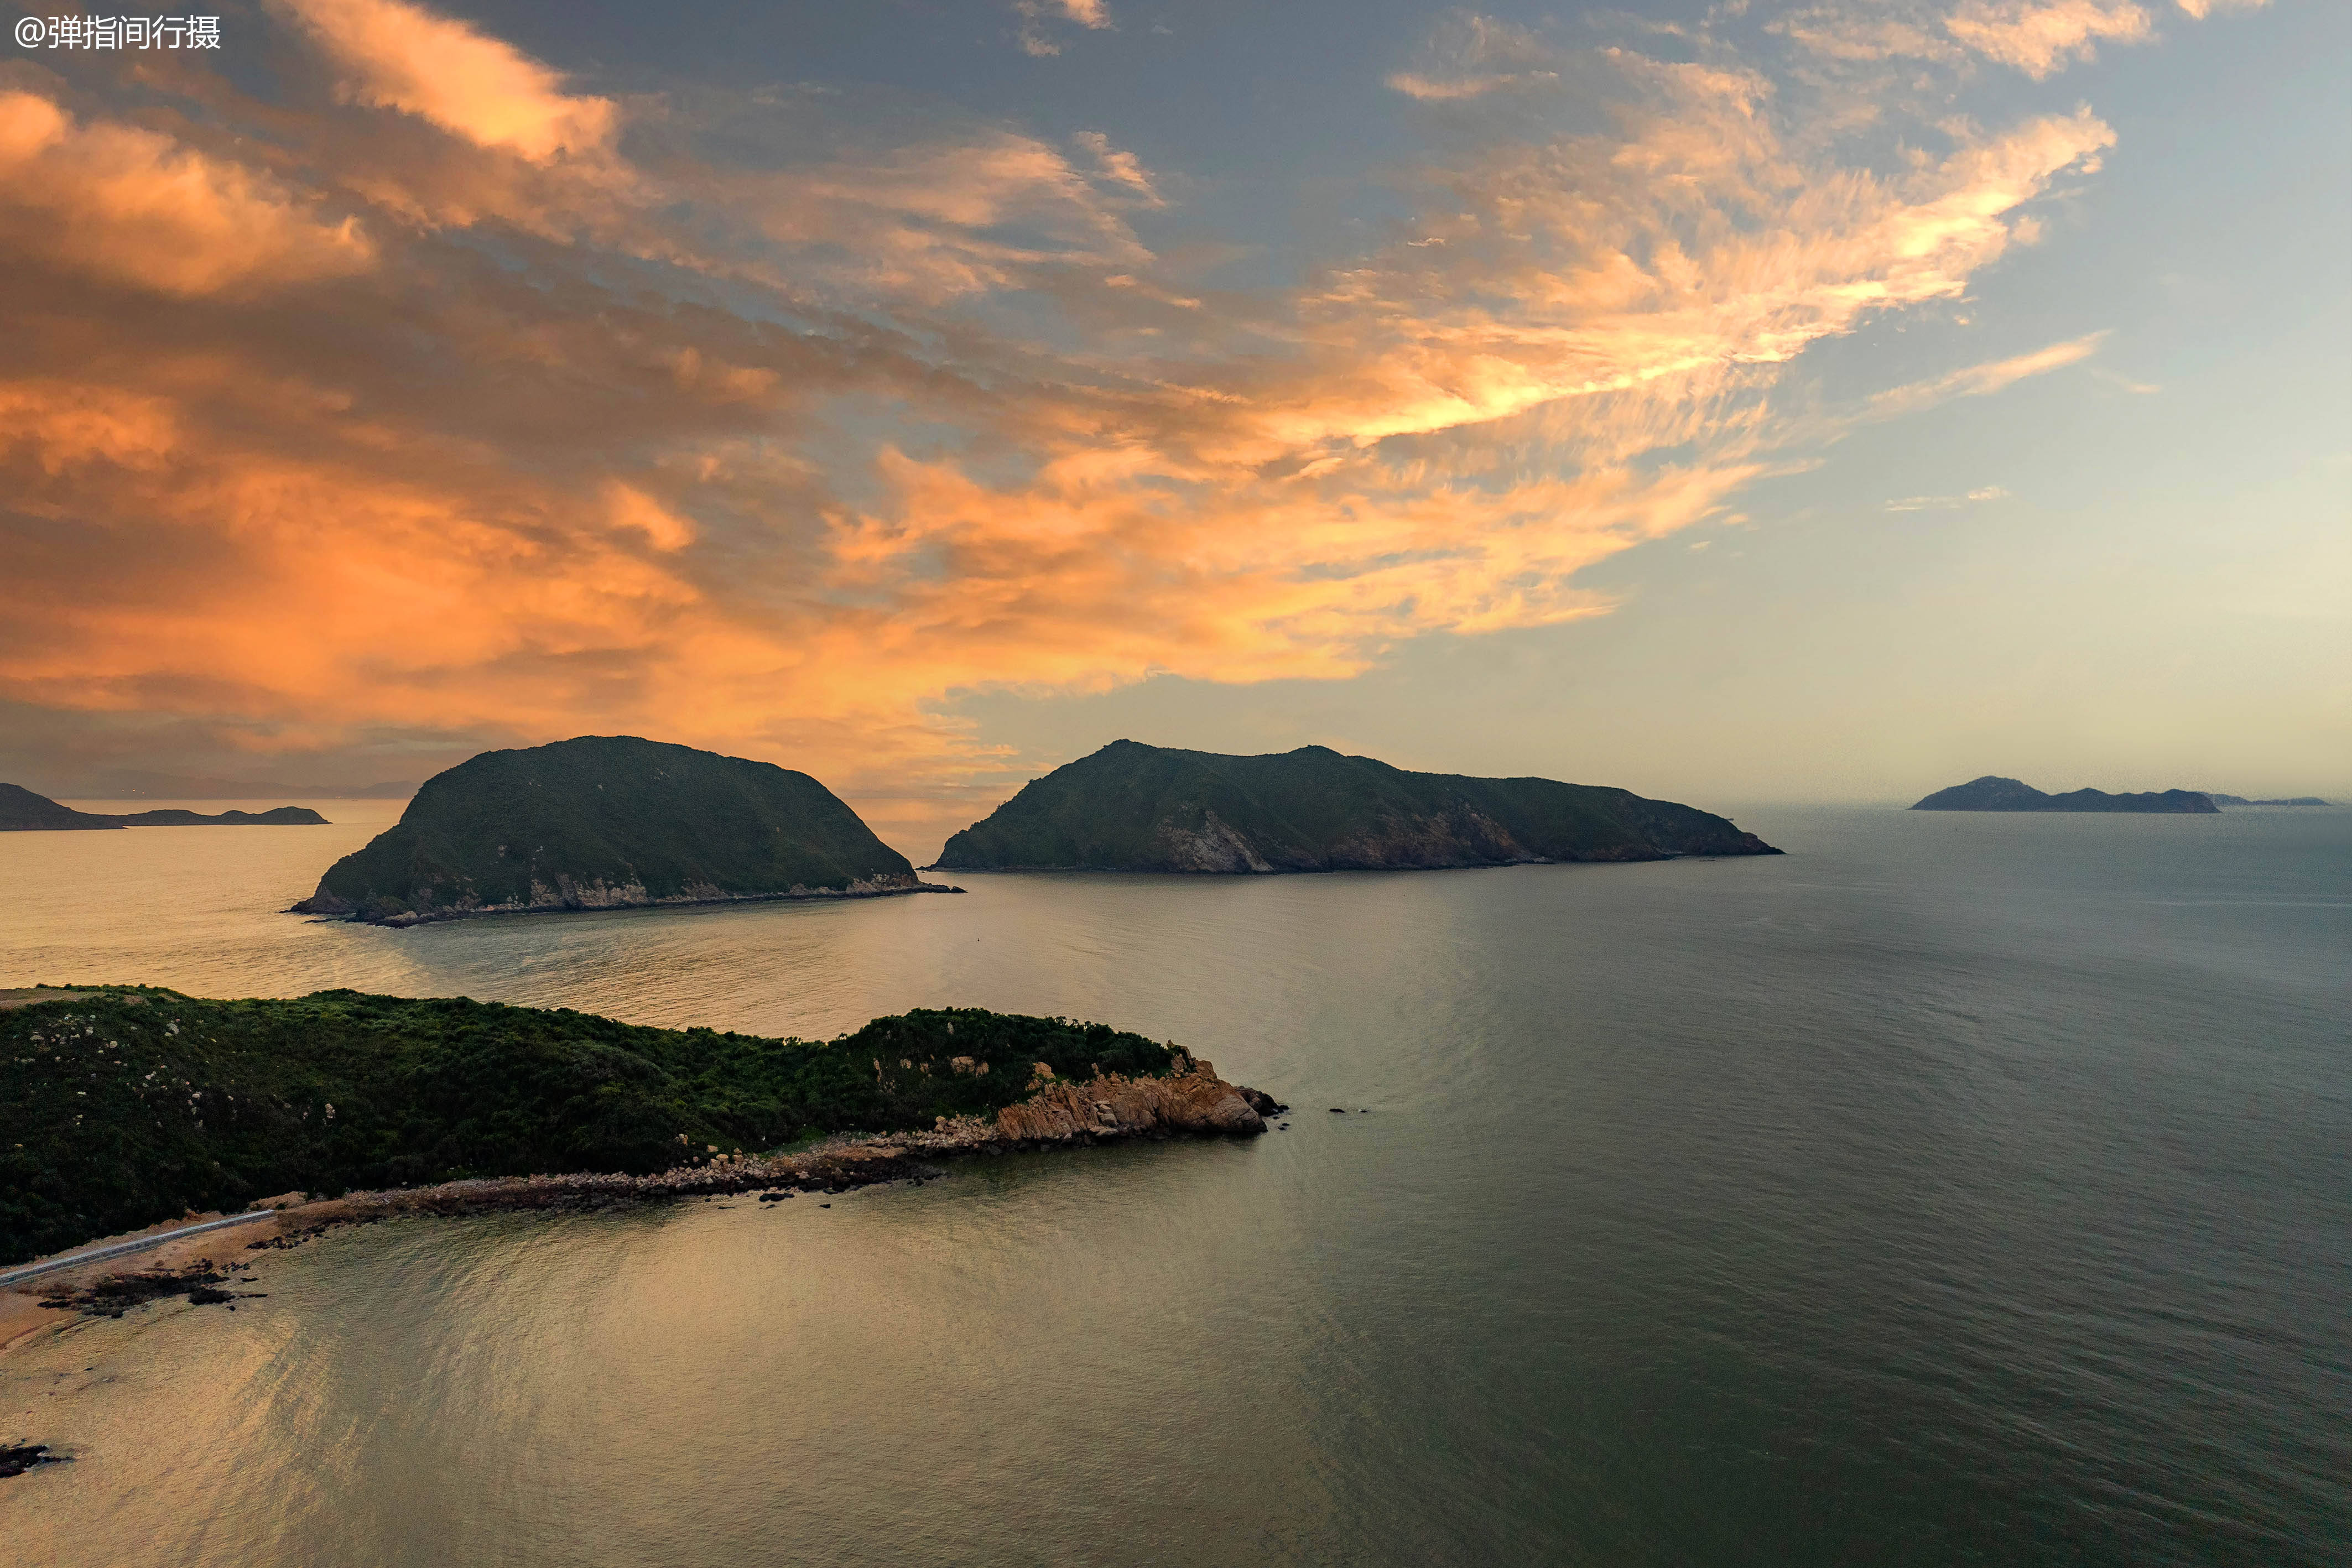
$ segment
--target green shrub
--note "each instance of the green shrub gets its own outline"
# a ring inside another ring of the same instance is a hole
[[[629,1025],[595,1015],[445,998],[400,998],[337,989],[294,999],[206,1000],[149,988],[108,988],[106,995],[0,1011],[0,1262],[15,1261],[195,1210],[229,1209],[292,1188],[320,1193],[482,1176],[593,1170],[648,1174],[724,1150],[768,1151],[829,1132],[928,1129],[940,1115],[988,1114],[1025,1096],[1037,1061],[1064,1076],[1166,1074],[1171,1048],[1101,1025],[969,1009],[915,1009],[824,1042]]]

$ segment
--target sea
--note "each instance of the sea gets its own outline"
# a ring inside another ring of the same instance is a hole
[[[598,1216],[401,1219],[259,1255],[237,1312],[167,1301],[0,1355],[0,1441],[45,1441],[72,1458],[0,1483],[0,1560],[18,1565],[950,1565],[2342,1564],[2352,1560],[2352,810],[2247,810],[2213,816],[2003,816],[1768,806],[1733,811],[1785,857],[1252,878],[957,873],[966,896],[502,917],[391,932],[277,914],[396,814],[398,803],[328,801],[333,827],[0,834],[0,984],[146,981],[206,996],[289,995],[333,986],[583,1009],[641,1022],[824,1038],[904,1008],[956,1004],[1096,1019],[1179,1042],[1294,1107],[1267,1135],[971,1160],[944,1181],[770,1204],[715,1199]]]

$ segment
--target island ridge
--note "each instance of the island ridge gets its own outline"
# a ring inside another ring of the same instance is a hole
[[[1316,745],[1276,755],[1234,756],[1159,747],[1122,739],[1034,781],[985,820],[950,837],[935,865],[939,869],[1078,869],[1233,873],[1376,869],[1430,869],[1570,861],[1650,861],[1692,855],[1763,855],[1781,852],[1721,817],[1620,789],[1530,778],[1492,779],[1412,772]]]
[[[1993,775],[1934,792],[1915,803],[1910,810],[1959,811],[2187,814],[2211,814],[2220,810],[2213,800],[2203,793],[2176,789],[2158,792],[2112,794],[2087,788],[2053,796],[2015,779]]]
[[[84,813],[16,785],[0,783],[0,831],[86,831],[152,826],[195,826],[199,825],[273,826],[330,825],[328,820],[310,808],[284,806],[256,813],[235,810],[209,815],[180,808],[162,808],[129,814]]]

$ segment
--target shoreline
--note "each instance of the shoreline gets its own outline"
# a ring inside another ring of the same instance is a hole
[[[1197,877],[1248,877],[1507,869],[1527,866],[1653,864],[1683,860],[1750,859],[1788,853],[1778,847],[1767,845],[1761,848],[1708,851],[1664,851],[1653,854],[1602,854],[1582,857],[1529,857],[1426,864],[1296,866],[1271,866],[1265,870],[1217,870],[1147,866],[1055,865],[949,866],[937,862],[919,867],[918,871],[971,874],[1012,874],[1029,875],[1075,873]]]
[[[278,913],[305,915],[309,923],[364,925],[402,930],[422,925],[489,916],[585,914],[622,911],[721,906],[745,904],[886,897],[926,894],[963,894],[966,890],[948,883],[918,882],[909,886],[798,889],[772,893],[730,894],[714,897],[664,897],[625,902],[499,905],[435,911],[431,913],[410,912],[386,918],[370,918],[357,910],[343,914],[304,907],[314,900],[303,900]]]
[[[1082,1082],[1060,1081],[990,1118],[944,1118],[930,1131],[837,1135],[804,1150],[761,1155],[713,1151],[707,1161],[646,1176],[593,1172],[470,1178],[415,1187],[364,1190],[316,1200],[296,1194],[263,1202],[273,1213],[247,1224],[191,1232],[131,1256],[99,1258],[0,1289],[0,1356],[94,1316],[121,1316],[129,1307],[183,1293],[199,1304],[234,1304],[234,1294],[216,1288],[265,1251],[289,1249],[335,1228],[410,1216],[449,1218],[530,1210],[579,1213],[745,1192],[839,1193],[905,1180],[928,1181],[949,1174],[934,1162],[1192,1135],[1253,1136],[1287,1109],[1260,1092],[1225,1082],[1197,1060],[1193,1071],[1168,1078],[1102,1077]],[[34,1265],[229,1215],[184,1217],[113,1237],[92,1239]]]

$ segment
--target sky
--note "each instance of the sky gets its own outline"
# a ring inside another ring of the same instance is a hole
[[[1605,782],[1716,809],[1762,800],[1901,800],[1989,771],[2060,788],[2352,794],[2352,8],[2334,0],[1765,0],[1559,8],[1080,0],[646,5],[236,0],[212,49],[65,47],[72,31],[17,26],[0,74],[0,777],[59,795],[107,794],[138,773],[351,784],[419,779],[487,747],[626,732],[782,763],[819,777],[918,858],[1032,777],[1118,737],[1244,753],[1320,743],[1418,768]]]

